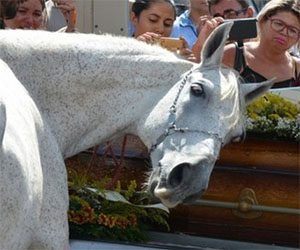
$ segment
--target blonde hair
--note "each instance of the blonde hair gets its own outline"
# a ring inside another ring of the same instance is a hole
[[[258,14],[257,16],[258,24],[258,35],[257,39],[258,41],[261,35],[259,31],[260,27],[262,23],[267,21],[271,16],[275,15],[280,12],[286,11],[291,13],[297,17],[299,22],[300,22],[300,0],[272,0],[268,2]],[[298,41],[295,45],[299,50],[300,48],[300,41]]]
[[[286,11],[291,13],[297,17],[300,23],[300,0],[270,0],[258,14],[257,17],[258,23],[260,24],[265,21],[270,17],[280,12]]]

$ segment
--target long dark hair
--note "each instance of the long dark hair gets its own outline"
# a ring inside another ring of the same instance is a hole
[[[132,6],[132,10],[138,19],[143,10],[149,9],[152,4],[158,2],[164,2],[168,3],[173,7],[174,11],[174,18],[176,18],[176,9],[175,4],[173,0],[135,0],[135,1]]]

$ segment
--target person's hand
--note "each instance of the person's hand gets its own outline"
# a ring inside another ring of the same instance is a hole
[[[216,28],[225,21],[224,20],[222,17],[216,17],[214,18],[206,16],[203,16],[201,20],[201,24],[199,27],[201,26],[201,28],[198,32],[199,35],[198,36],[197,40],[193,46],[192,50],[197,59],[197,62],[200,62],[200,57],[202,49],[203,46],[206,40],[213,31]]]
[[[186,39],[184,37],[180,37],[180,38],[183,42],[183,48],[179,50],[179,54],[187,60],[194,62],[197,62],[197,60],[195,56],[192,51],[188,48],[188,45]]]
[[[211,19],[211,17],[206,15],[199,17],[196,28],[197,28],[197,32],[199,35],[203,27],[208,19]]]
[[[65,18],[67,22],[67,27],[66,32],[73,32],[75,31],[76,19],[76,5],[75,0],[52,0],[60,9]]]
[[[158,42],[157,41],[161,36],[161,35],[151,32],[147,32],[135,38],[137,39],[137,40],[145,42],[150,44],[154,44]]]
[[[224,20],[222,17],[215,17],[213,18],[208,16],[204,16],[200,18],[202,20],[198,23],[200,23],[198,26],[198,39],[202,39],[205,41],[215,28],[216,28],[225,21]]]
[[[197,59],[191,50],[187,48],[184,48],[179,50],[179,54],[185,59],[189,61],[194,62],[196,63],[197,61]]]

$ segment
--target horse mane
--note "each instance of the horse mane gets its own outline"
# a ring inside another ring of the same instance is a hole
[[[222,66],[221,70],[224,76],[228,78],[234,78],[232,79],[228,79],[229,86],[226,88],[220,88],[222,89],[221,94],[221,102],[227,99],[228,98],[235,101],[234,102],[232,108],[232,112],[226,116],[225,116],[220,119],[226,120],[230,120],[231,128],[235,127],[240,123],[241,119],[244,119],[244,113],[245,101],[240,92],[240,86],[242,79],[237,71],[225,66]]]

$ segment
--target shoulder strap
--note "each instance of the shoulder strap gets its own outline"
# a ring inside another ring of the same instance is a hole
[[[298,76],[297,67],[297,63],[295,59],[293,58],[294,65],[295,69],[295,78],[296,78],[300,77]]]
[[[234,69],[238,71],[239,72],[241,72],[244,68],[246,63],[245,62],[243,47],[238,46],[238,45],[235,41],[234,45],[235,43],[236,52],[235,56]]]
[[[295,70],[295,81],[293,85],[294,86],[300,86],[300,73],[298,73],[297,67],[297,63],[295,59],[293,58],[295,57],[292,57],[293,59]]]
[[[5,28],[4,23],[0,17],[0,29],[4,29]]]

